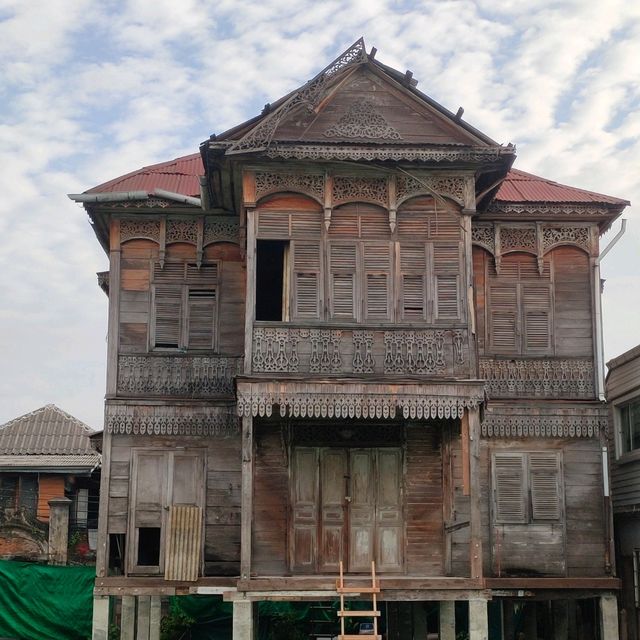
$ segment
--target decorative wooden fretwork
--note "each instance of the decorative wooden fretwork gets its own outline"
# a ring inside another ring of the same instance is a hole
[[[292,94],[287,100],[271,113],[267,114],[260,122],[243,137],[228,148],[228,153],[239,152],[245,150],[269,148],[276,129],[283,120],[294,108],[302,106],[311,110],[316,106],[324,94],[328,84],[336,73],[351,65],[365,61],[367,57],[363,39],[359,39],[342,54],[300,89]]]
[[[197,244],[198,230],[198,223],[194,220],[173,220],[169,219],[167,222],[166,237],[166,244],[175,243],[179,242],[184,243]]]
[[[385,119],[376,109],[374,105],[370,100],[363,99],[353,103],[342,117],[323,133],[327,138],[350,138],[369,139],[402,140],[401,136],[397,130],[388,123]]]
[[[443,373],[446,365],[444,353],[445,331],[413,330],[409,331],[384,331],[385,354],[384,363],[384,373],[421,374],[436,374]]]
[[[100,203],[101,208],[118,209],[136,209],[149,208],[154,209],[158,208],[163,209],[171,207],[172,208],[183,208],[184,206],[192,208],[192,205],[183,205],[179,203],[162,198],[149,197],[141,200],[131,200],[115,202]]]
[[[226,242],[239,243],[239,223],[236,219],[232,220],[228,219],[222,220],[207,220],[204,225],[203,246],[217,242]]]
[[[456,385],[457,396],[447,393],[451,387],[431,385],[395,385],[392,392],[386,384],[292,382],[288,384],[268,382],[253,383],[238,383],[237,408],[240,416],[272,416],[274,406],[278,406],[280,417],[394,419],[398,413],[406,419],[445,419],[461,417],[466,409],[476,409],[485,397],[480,385]]]
[[[558,227],[557,225],[552,227],[543,227],[542,234],[542,240],[543,248],[545,252],[557,245],[562,244],[573,244],[582,247],[586,252],[590,251],[591,245],[591,237],[589,228],[585,227],[567,226]]]
[[[234,437],[240,433],[240,427],[237,413],[233,407],[224,407],[190,408],[188,412],[184,412],[184,407],[121,405],[107,405],[106,429],[108,433],[124,435],[189,436]]]
[[[527,204],[518,204],[495,202],[488,208],[488,213],[505,213],[525,216],[543,216],[547,215],[562,216],[568,215],[575,216],[611,216],[611,211],[605,207],[588,204],[570,203],[559,205],[547,205],[535,203]]]
[[[157,356],[137,355],[120,355],[118,362],[118,375],[117,392],[121,395],[137,395],[195,397],[205,397],[233,393],[234,385],[234,378],[240,370],[240,358],[216,356],[171,356],[162,354]]]
[[[552,415],[548,409],[543,410],[527,411],[522,407],[502,413],[503,409],[486,414],[482,426],[482,436],[489,438],[594,438],[606,432],[608,422],[606,414],[601,411],[591,409],[587,410],[577,408],[570,411],[565,411],[563,415]]]
[[[500,245],[502,254],[511,251],[526,251],[536,253],[537,245],[537,235],[535,227],[520,227],[500,226]]]
[[[124,219],[120,221],[120,241],[124,242],[131,239],[149,239],[159,243],[160,239],[160,224],[159,220],[138,220]]]
[[[368,374],[422,375],[436,377],[468,375],[468,331],[461,329],[408,330],[384,329],[319,328],[315,329],[296,327],[260,327],[254,327],[252,351],[252,373]],[[384,353],[384,357],[375,357],[375,352]]]
[[[493,225],[472,225],[472,242],[488,250],[493,254],[495,253],[495,231]]]
[[[438,195],[450,197],[462,205],[464,204],[464,197],[465,181],[463,177],[451,176],[419,176],[413,177],[399,174],[396,178],[396,196],[398,205],[404,201],[416,195],[437,193]]]
[[[341,176],[335,176],[333,180],[332,199],[334,205],[360,200],[375,203],[384,207],[388,207],[388,183],[385,177],[342,176]]]
[[[279,192],[288,191],[298,192],[309,195],[323,203],[325,188],[325,174],[286,173],[274,172],[265,172],[257,171],[255,174],[255,199],[257,200],[268,194]]]
[[[502,359],[480,358],[480,377],[485,380],[489,396],[495,398],[502,397],[589,398],[594,397],[594,374],[593,361],[587,358],[557,359],[524,358],[516,359]]]

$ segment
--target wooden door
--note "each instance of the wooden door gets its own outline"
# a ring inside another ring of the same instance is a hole
[[[291,495],[292,514],[291,569],[299,573],[312,573],[316,571],[317,561],[317,543],[319,498],[318,485],[318,449],[311,447],[300,447],[293,450],[292,461],[293,469]]]
[[[374,449],[351,449],[350,454],[350,494],[347,498],[349,514],[349,554],[347,566],[349,572],[369,572],[371,568],[371,561],[374,557],[375,500]]]
[[[346,449],[323,448],[320,453],[320,507],[319,548],[319,571],[331,573],[339,571],[339,563],[344,556],[345,518],[345,504],[346,486],[348,479],[348,458]]]
[[[404,534],[402,500],[402,457],[400,448],[382,448],[377,450],[376,499],[376,514],[375,557],[377,569],[381,572],[387,572],[400,571],[403,566],[403,544]]]

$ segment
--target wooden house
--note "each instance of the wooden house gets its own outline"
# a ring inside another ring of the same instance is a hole
[[[264,600],[335,600],[340,562],[349,580],[362,587],[374,561],[386,613],[410,625],[401,633],[389,623],[386,637],[423,637],[425,602],[440,602],[440,639],[454,639],[454,602],[468,602],[470,639],[487,639],[488,601],[502,618],[503,637],[512,640],[520,623],[529,640],[554,617],[560,638],[617,638],[615,573],[603,454],[607,428],[599,328],[599,238],[628,203],[511,169],[516,148],[496,142],[418,90],[411,72],[399,72],[377,61],[360,40],[302,87],[266,107],[260,115],[204,142],[197,154],[145,168],[70,197],[84,205],[111,265],[101,284],[109,291],[109,332],[103,480],[95,603],[95,638],[103,638],[108,595],[123,596],[123,639],[156,629],[162,594],[217,593],[234,602],[234,639],[253,636],[255,603]]]
[[[62,532],[65,556],[69,529],[76,534],[75,539],[83,544],[80,560],[89,556],[89,535],[94,542],[97,525],[99,485],[101,456],[92,444],[91,438],[96,432],[79,420],[54,405],[50,404],[0,425],[0,558],[47,561],[58,552],[51,548],[50,528],[56,526],[52,521],[52,504],[62,511],[66,530]]]
[[[638,640],[640,636],[640,432],[640,345],[607,362],[608,372],[606,382],[607,398],[610,408],[610,448],[613,513],[615,526],[618,573],[622,581],[622,589],[620,599],[621,627],[625,629],[628,640]]]

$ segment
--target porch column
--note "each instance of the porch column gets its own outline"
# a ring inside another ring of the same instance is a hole
[[[440,601],[439,606],[439,640],[455,640],[455,601]]]
[[[481,579],[483,575],[482,523],[481,518],[480,495],[481,489],[479,480],[480,474],[480,427],[479,408],[466,410],[463,419],[468,416],[468,420],[469,482],[470,506],[470,557],[471,577],[475,579]],[[463,427],[463,438],[465,429]]]
[[[254,609],[252,601],[233,601],[233,625],[232,640],[254,640],[255,635],[254,622]]]
[[[108,640],[109,620],[109,596],[94,596],[93,601],[92,630],[92,640]]]
[[[242,464],[241,507],[241,533],[240,566],[241,579],[246,580],[250,578],[251,570],[251,559],[253,503],[253,425],[252,416],[244,416],[242,420]]]
[[[469,640],[488,640],[488,617],[487,600],[473,599],[469,601]]]
[[[602,640],[619,640],[618,614],[617,597],[613,594],[605,594],[600,597],[600,616],[601,636]]]

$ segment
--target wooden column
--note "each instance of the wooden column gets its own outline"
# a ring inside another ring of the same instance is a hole
[[[600,616],[601,640],[619,640],[618,612],[617,599],[616,595],[612,594],[605,594],[600,597]]]
[[[161,607],[161,600],[160,596],[151,596],[150,601],[149,633],[149,640],[160,640]]]
[[[242,579],[249,579],[251,574],[252,523],[253,513],[253,421],[251,416],[242,418],[242,482],[241,505],[241,545],[240,554]]]
[[[483,572],[482,527],[480,501],[481,496],[480,477],[480,424],[479,409],[468,409],[469,431],[469,471],[470,481],[469,485],[470,493],[470,555],[471,577],[475,579],[482,579]]]
[[[252,370],[252,344],[253,326],[255,318],[255,305],[256,297],[255,293],[256,281],[256,221],[257,215],[255,209],[246,209],[246,230],[247,236],[246,259],[246,296],[245,317],[244,374],[250,374]]]
[[[569,640],[569,612],[567,600],[558,600],[552,602],[553,620],[553,640]]]
[[[123,640],[135,640],[136,603],[136,599],[135,596],[122,596],[121,610],[120,639]]]
[[[71,504],[71,500],[64,497],[51,499],[48,503],[50,508],[49,519],[48,551],[49,563],[55,565],[67,565],[68,545],[69,517],[69,509]]]
[[[487,601],[485,600],[473,599],[469,601],[469,640],[488,640],[488,618]]]
[[[439,640],[456,640],[455,625],[455,601],[440,601],[439,606]]]
[[[252,601],[233,601],[233,627],[232,640],[254,640],[255,635],[254,620],[254,609]]]
[[[92,632],[92,640],[108,640],[109,622],[109,596],[94,596],[93,601]]]

